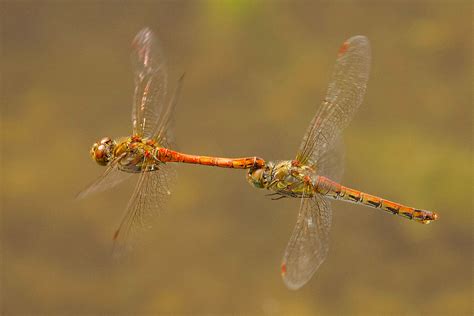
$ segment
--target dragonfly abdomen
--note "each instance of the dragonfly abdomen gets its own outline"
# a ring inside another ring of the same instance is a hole
[[[264,167],[265,162],[263,159],[256,157],[232,158],[227,158],[204,156],[183,154],[166,148],[157,148],[155,155],[156,159],[162,162],[175,162],[195,164],[228,168],[244,169]]]
[[[315,191],[323,195],[350,202],[364,205],[369,207],[382,209],[387,212],[420,222],[425,224],[438,219],[438,215],[434,212],[413,208],[366,193],[346,187],[327,178],[320,176],[318,176],[315,186]]]

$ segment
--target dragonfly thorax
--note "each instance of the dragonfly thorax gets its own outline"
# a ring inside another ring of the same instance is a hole
[[[160,147],[154,140],[137,136],[133,136],[117,142],[113,155],[117,160],[119,169],[125,172],[136,173],[154,171],[158,169],[160,162],[157,158],[157,153]]]
[[[295,164],[295,162],[288,160],[289,161],[273,162],[267,162],[263,168],[250,169],[247,175],[247,179],[249,183],[258,188],[265,188],[274,191],[279,194],[286,196],[299,197],[311,197],[314,193],[314,187],[317,176],[315,172],[310,166]]]
[[[90,152],[92,159],[98,163],[99,164],[104,166],[108,164],[113,158],[116,145],[115,141],[108,137],[104,137],[99,141],[93,144],[91,149]]]

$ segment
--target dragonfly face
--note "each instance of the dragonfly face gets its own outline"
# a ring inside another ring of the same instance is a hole
[[[114,154],[114,150],[116,146],[116,142],[111,139],[108,137],[104,137],[98,142],[94,143],[92,147],[90,152],[92,159],[98,163],[99,164],[105,166],[113,159]]]
[[[275,166],[273,162],[267,162],[264,167],[260,168],[253,168],[249,169],[249,170],[246,177],[248,182],[252,185],[257,188],[267,188],[270,183],[272,179],[272,175],[274,167]]]

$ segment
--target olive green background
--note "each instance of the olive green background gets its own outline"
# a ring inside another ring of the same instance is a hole
[[[1,216],[1,311],[6,315],[35,314],[89,315],[108,314],[371,315],[472,315],[472,7],[471,2],[350,1],[320,2],[222,1],[199,2],[63,1],[46,2],[2,1],[0,5],[1,37],[1,131],[2,135]],[[185,165],[176,166],[179,175],[170,201],[132,254],[119,263],[110,256],[112,234],[120,221],[134,182],[77,202],[74,195],[103,171],[87,154],[92,143],[103,136],[125,136],[131,133],[130,119],[133,79],[129,57],[131,39],[143,26],[149,26],[159,35],[168,61],[171,89],[182,72],[186,72],[183,94],[175,113],[175,134],[179,150],[190,153],[223,156],[260,156],[265,159],[292,159],[327,86],[340,44],[352,35],[365,34],[372,43],[372,70],[365,101],[345,134],[346,156],[344,184],[418,208],[438,211],[441,220],[426,226],[354,204],[335,203],[330,254],[311,281],[299,291],[288,291],[279,275],[280,261],[296,220],[299,202],[292,199],[273,201],[246,183],[244,171]]]

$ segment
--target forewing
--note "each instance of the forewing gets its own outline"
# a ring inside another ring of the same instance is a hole
[[[114,254],[119,256],[131,248],[135,234],[140,231],[149,228],[152,223],[153,216],[160,212],[171,193],[170,189],[170,185],[175,175],[174,171],[171,166],[162,163],[157,171],[142,172],[127,206],[124,217],[119,227],[114,234]]]
[[[306,284],[325,259],[329,248],[329,234],[332,216],[330,202],[319,195],[309,198],[302,198],[297,222],[290,239],[285,252],[282,264],[282,275],[285,285],[290,289],[296,290]]]
[[[132,113],[133,134],[145,137],[151,138],[156,130],[159,118],[166,110],[164,107],[167,90],[167,74],[165,58],[159,43],[149,28],[143,28],[135,37],[132,43],[132,52],[131,57],[135,72],[135,88]]]
[[[91,194],[101,192],[109,189],[115,186],[130,177],[131,173],[124,172],[118,169],[118,162],[120,158],[118,158],[111,162],[103,174],[99,177],[93,182],[80,192],[76,196],[77,199],[81,199]]]
[[[364,96],[369,75],[371,54],[369,40],[363,36],[355,36],[344,42],[340,49],[333,74],[328,88],[326,97],[322,103],[311,123],[305,135],[296,158],[300,163],[304,164],[317,165],[320,158],[328,151],[332,150],[343,129],[349,124],[361,103]]]
[[[178,82],[171,98],[166,107],[163,107],[162,115],[160,115],[157,124],[156,129],[153,133],[152,137],[157,140],[159,144],[168,148],[173,147],[174,143],[174,139],[172,131],[172,120],[175,108],[180,96],[184,77],[184,73],[178,81]]]

